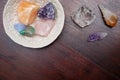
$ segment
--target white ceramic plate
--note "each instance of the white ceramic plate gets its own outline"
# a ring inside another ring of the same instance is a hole
[[[37,36],[31,37],[21,36],[14,28],[14,24],[18,22],[17,16],[16,13],[17,6],[20,1],[21,0],[8,0],[8,1],[4,9],[3,16],[3,20],[4,28],[6,33],[12,40],[18,44],[19,44],[25,47],[32,48],[42,48],[50,44],[55,41],[62,31],[63,30],[64,22],[65,17],[63,8],[59,1],[57,0],[49,0],[49,2],[52,2],[56,8],[57,12],[57,16],[55,25],[51,32],[50,33],[47,37],[41,37]],[[42,0],[29,0],[32,1],[41,3],[44,1]]]

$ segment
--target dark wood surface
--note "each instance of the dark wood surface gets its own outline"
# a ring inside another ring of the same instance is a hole
[[[25,48],[19,45],[14,43],[5,33],[3,26],[2,19],[2,15],[4,6],[7,1],[8,0],[1,0],[0,3],[0,80],[120,80],[120,19],[116,27],[111,29],[104,24],[102,19],[101,14],[97,6],[99,4],[103,3],[106,7],[110,9],[114,12],[120,17],[120,0],[60,0],[64,8],[66,17],[64,29],[62,33],[58,39],[53,43],[47,47],[46,47],[42,49],[33,49]],[[89,26],[83,29],[80,28],[72,22],[70,16],[72,12],[76,10],[79,6],[83,6],[81,5],[86,5],[90,7],[95,12],[97,17],[94,23],[93,23]],[[109,33],[109,36],[103,40],[98,42],[92,43],[88,43],[86,40],[89,34],[97,31],[103,31]]]

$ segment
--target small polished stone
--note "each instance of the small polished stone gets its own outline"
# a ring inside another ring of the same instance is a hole
[[[20,32],[21,35],[25,35],[25,31],[24,30]]]
[[[20,32],[21,35],[29,36],[30,37],[34,35],[35,31],[35,29],[31,26],[27,26],[26,29]]]
[[[24,29],[25,31],[26,26],[20,23],[18,23],[14,25],[15,30],[17,30],[19,32],[23,31]]]

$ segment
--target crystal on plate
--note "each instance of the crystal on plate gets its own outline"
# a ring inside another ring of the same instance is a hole
[[[35,22],[35,34],[40,36],[44,37],[48,36],[55,24],[56,23],[52,20],[38,20],[36,21]]]
[[[56,11],[54,6],[53,3],[50,2],[47,4],[42,8],[38,11],[38,17],[45,19],[50,19],[54,20],[55,18],[55,13]]]
[[[17,11],[18,18],[21,23],[25,25],[29,25],[33,23],[37,16],[37,13],[39,9],[39,5],[37,3],[29,1],[21,1],[18,6]]]

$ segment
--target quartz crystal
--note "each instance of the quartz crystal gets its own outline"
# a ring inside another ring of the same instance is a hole
[[[83,28],[84,27],[89,25],[94,21],[96,17],[94,12],[88,7],[87,6],[83,6],[81,7],[76,11],[72,14],[72,20],[78,25]]]

